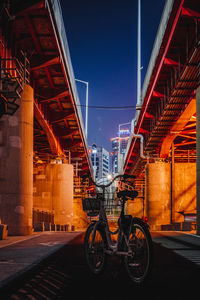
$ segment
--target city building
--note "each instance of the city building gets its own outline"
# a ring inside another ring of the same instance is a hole
[[[93,168],[95,180],[98,180],[102,178],[105,178],[110,171],[109,154],[109,152],[105,149],[102,147],[98,146],[95,144],[91,145],[93,146],[89,146],[89,156],[90,156]]]
[[[121,169],[123,165],[124,158],[126,151],[127,146],[130,134],[130,130],[128,129],[119,130],[117,137],[111,138],[112,145],[111,158],[111,172],[114,174],[120,173]]]

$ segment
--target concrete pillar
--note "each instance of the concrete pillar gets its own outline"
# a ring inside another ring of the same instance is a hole
[[[34,179],[33,188],[33,207],[37,212],[37,210],[46,212],[53,213],[52,191],[53,175],[52,168],[52,164],[40,164],[34,167],[34,172],[33,181]]]
[[[0,148],[0,178],[1,182],[0,187],[0,216],[3,223],[8,224],[8,231],[9,235],[27,235],[32,233],[32,217],[33,195],[33,90],[29,85],[25,85],[21,96],[20,107],[16,113],[12,116],[5,116],[1,119],[0,124],[1,141]]]
[[[54,216],[54,220],[55,224],[60,224],[62,225],[67,224],[72,225],[73,221],[73,165],[69,164],[53,164],[49,166],[51,166],[53,174],[52,195],[53,202]]]
[[[200,235],[200,86],[197,90],[196,97],[196,165],[197,187],[197,234]]]
[[[34,180],[33,203],[33,207],[37,212],[37,210],[54,214],[54,223],[57,224],[63,225],[67,224],[72,225],[73,221],[73,165],[67,164],[49,164],[45,165],[38,165],[34,170]]]
[[[170,224],[171,218],[171,163],[156,162],[156,163],[147,164],[146,169],[146,213],[149,220],[150,225],[161,225]]]
[[[137,217],[142,218],[144,215],[144,202],[142,198],[137,198],[133,200],[128,200],[127,203],[127,214],[129,214],[133,216],[133,217]]]
[[[83,212],[82,203],[82,198],[88,197],[87,196],[85,189],[82,185],[81,183],[81,179],[79,176],[75,176],[74,179],[74,191],[73,210],[73,225],[75,226],[76,230],[86,230],[88,226],[88,219],[87,214],[84,210]]]
[[[196,164],[194,163],[175,163],[174,171],[175,173],[175,179],[174,204],[174,208],[175,222],[183,222],[184,220],[184,216],[179,213],[177,213],[182,211],[186,213],[194,213],[196,209],[196,176],[195,178],[196,170]]]

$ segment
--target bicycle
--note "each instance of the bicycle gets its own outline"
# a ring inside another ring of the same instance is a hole
[[[82,200],[83,206],[83,210],[88,212],[89,215],[95,216],[99,215],[98,221],[93,221],[86,230],[84,241],[84,251],[87,264],[91,272],[96,275],[101,275],[105,268],[108,255],[119,255],[123,260],[125,268],[129,277],[133,283],[140,285],[146,280],[150,273],[152,268],[153,254],[153,246],[148,224],[141,219],[130,215],[125,215],[125,204],[128,198],[133,200],[137,197],[138,193],[137,191],[124,190],[117,192],[117,197],[122,200],[121,203],[121,213],[118,222],[118,228],[115,232],[110,231],[104,204],[106,188],[110,186],[117,178],[122,178],[124,182],[129,178],[135,178],[135,176],[125,174],[116,176],[110,183],[103,185],[96,184],[91,177],[90,178],[94,185],[102,189],[103,191],[102,196],[94,198],[86,198]],[[112,240],[111,235],[116,234],[118,233],[117,240],[116,242]]]

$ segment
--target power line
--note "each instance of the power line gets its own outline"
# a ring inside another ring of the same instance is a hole
[[[135,110],[136,108],[136,106],[94,106],[90,105],[87,107],[93,109],[108,110],[128,110],[132,109]],[[86,105],[81,105],[82,104],[78,105],[75,106],[84,107],[86,108]]]

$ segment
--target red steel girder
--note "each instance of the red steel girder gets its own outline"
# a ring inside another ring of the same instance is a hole
[[[49,121],[51,123],[49,124],[58,123],[62,121],[63,121],[72,117],[74,117],[75,114],[73,109],[69,110],[68,112],[64,111],[57,113],[52,116]]]
[[[161,70],[163,66],[164,62],[165,59],[175,31],[177,24],[182,12],[182,8],[183,6],[184,0],[181,0],[181,1],[178,8],[174,18],[170,33],[167,39],[166,45],[164,49],[164,51],[160,60],[157,71],[154,78],[151,88],[143,104],[136,127],[136,133],[138,134],[141,126],[145,117],[145,114],[147,110],[152,97],[153,92],[155,89]],[[136,139],[134,139],[130,148],[129,147],[129,151],[124,167],[125,170],[127,168],[127,164],[130,158],[131,152],[132,152],[136,142]]]
[[[182,15],[184,16],[196,18],[200,18],[200,13],[188,8],[182,7]]]
[[[70,94],[68,90],[61,92],[53,97],[51,98],[41,100],[40,103],[50,102],[55,100],[59,98],[68,97]]]
[[[34,114],[38,122],[43,129],[46,134],[51,150],[52,153],[56,155],[63,156],[64,156],[64,154],[61,147],[59,142],[56,138],[49,124],[45,118],[40,108],[36,102],[34,102]]]
[[[32,38],[37,51],[40,55],[44,55],[43,54],[40,43],[38,39],[37,34],[35,30],[34,26],[31,21],[29,16],[27,15],[29,14],[25,14],[24,16],[25,20],[30,32]],[[49,83],[51,87],[51,88],[55,88],[54,84],[49,71],[48,68],[49,67],[44,67],[45,72],[48,79]]]
[[[36,10],[40,9],[45,8],[45,0],[41,0],[43,1],[39,1],[38,3],[34,4],[33,5],[28,7],[29,8],[25,8],[25,9],[20,11],[16,13],[15,12],[15,16],[25,15],[35,10]]]
[[[58,56],[41,64],[37,66],[30,68],[30,71],[39,70],[37,69],[45,68],[49,66],[56,65],[54,64],[59,64],[60,62],[60,57]]]
[[[172,26],[171,31],[169,35],[165,49],[160,61],[157,72],[156,73],[152,86],[145,104],[143,108],[143,113],[142,110],[139,118],[139,122],[138,130],[142,123],[148,106],[152,96],[152,94],[154,90],[163,65],[165,59],[174,33],[180,16],[181,14],[182,8],[184,1],[185,0],[182,0],[180,4],[177,12]]]

